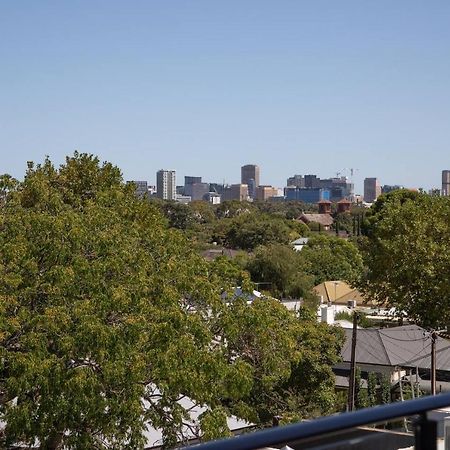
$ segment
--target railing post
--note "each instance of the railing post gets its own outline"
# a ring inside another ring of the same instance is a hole
[[[422,413],[420,417],[415,423],[415,450],[437,450],[437,422],[433,420],[428,419],[426,413]]]

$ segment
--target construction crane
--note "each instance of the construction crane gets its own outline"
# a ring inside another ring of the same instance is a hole
[[[348,173],[346,172],[350,171],[350,176],[352,183],[353,181],[353,177],[358,170],[359,172],[359,169],[357,168],[346,168],[342,169],[342,172],[337,172],[335,173],[339,176],[342,173]]]

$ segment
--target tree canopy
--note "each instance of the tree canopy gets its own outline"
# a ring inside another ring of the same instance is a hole
[[[276,411],[285,416],[329,410],[331,391],[319,403],[314,400],[332,381],[329,365],[338,357],[339,337],[327,327],[316,327],[313,321],[301,321],[274,301],[259,301],[250,305],[239,299],[227,305],[222,298],[223,291],[234,289],[230,282],[242,274],[232,268],[223,280],[219,271],[198,256],[186,238],[177,230],[169,227],[156,206],[150,202],[134,198],[133,187],[124,185],[119,169],[90,155],[76,153],[57,169],[48,159],[41,165],[30,164],[23,183],[2,177],[2,203],[0,211],[0,416],[5,425],[3,446],[40,443],[41,449],[102,449],[143,448],[146,424],[162,429],[165,446],[170,447],[180,440],[182,427],[189,414],[177,401],[184,395],[207,408],[201,419],[201,432],[205,439],[227,434],[225,417],[232,413],[262,425],[274,411],[268,393],[272,390],[283,390],[284,403],[277,403]],[[293,388],[289,381],[296,375],[299,385]],[[291,400],[301,396],[302,404]]]
[[[311,305],[315,305],[317,298],[311,293],[314,286],[314,279],[305,272],[302,258],[300,253],[285,245],[277,244],[270,244],[272,245],[258,247],[253,256],[248,263],[247,268],[251,275],[253,281],[260,284],[262,289],[268,290],[274,297],[297,298],[303,298]]]
[[[402,190],[382,196],[374,203],[363,227],[365,237],[363,241],[363,253],[366,269],[366,274],[359,287],[371,297],[397,308],[399,314],[405,313],[411,319],[424,326],[436,327],[445,326],[450,323],[450,197],[437,197],[410,191]]]
[[[307,228],[304,224],[278,216],[272,216],[266,213],[255,212],[250,212],[242,213],[230,219],[223,219],[216,224],[213,236],[214,240],[228,247],[251,250],[261,245],[267,245],[277,243],[287,244],[301,235],[306,232]]]
[[[303,270],[308,274],[314,278],[314,285],[317,285],[325,281],[334,280],[357,281],[363,270],[363,263],[361,255],[357,246],[350,241],[331,236],[323,235],[314,235],[309,238],[308,242],[303,248],[301,252],[301,257],[303,264]]]

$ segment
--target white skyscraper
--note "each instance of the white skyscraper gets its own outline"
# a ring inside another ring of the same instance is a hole
[[[176,200],[176,174],[175,170],[159,170],[157,173],[157,197],[167,200]]]

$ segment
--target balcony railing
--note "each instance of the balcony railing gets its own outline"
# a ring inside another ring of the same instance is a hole
[[[450,406],[450,394],[443,394],[407,401],[394,403],[326,417],[294,424],[286,425],[249,433],[226,439],[208,442],[194,446],[196,450],[250,450],[273,446],[283,446],[295,442],[295,448],[303,448],[303,444],[311,449],[311,441],[318,438],[339,436],[343,432],[352,430],[362,426],[383,423],[407,417],[416,416],[413,422],[415,446],[415,450],[435,450],[437,446],[437,422],[428,417],[428,412]]]

